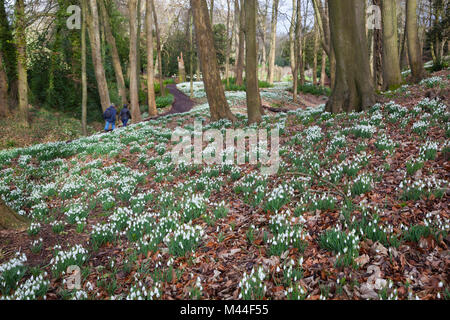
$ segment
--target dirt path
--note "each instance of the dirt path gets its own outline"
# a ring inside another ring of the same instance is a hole
[[[166,86],[169,91],[174,97],[174,102],[170,110],[155,117],[150,118],[144,120],[151,120],[156,119],[160,117],[172,114],[184,113],[190,111],[196,103],[189,98],[189,97],[179,90],[177,89],[176,85],[172,84]]]

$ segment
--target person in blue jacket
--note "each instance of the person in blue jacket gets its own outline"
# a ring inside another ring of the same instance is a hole
[[[108,109],[106,109],[103,115],[104,118],[106,122],[105,128],[105,132],[111,131],[115,129],[115,125],[117,112],[113,104]],[[110,124],[111,126],[111,130],[109,130]]]
[[[123,108],[120,113],[119,118],[120,118],[122,122],[124,127],[126,127],[129,120],[132,118],[127,104],[124,104]]]

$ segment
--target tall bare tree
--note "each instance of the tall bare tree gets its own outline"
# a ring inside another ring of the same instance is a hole
[[[383,75],[383,38],[382,23],[380,28],[376,28],[371,32],[373,32],[372,43],[373,48],[372,49],[372,72],[374,83],[375,88],[382,91],[384,82]],[[373,0],[373,4],[381,8],[381,0]]]
[[[118,90],[119,95],[121,99],[122,104],[128,103],[127,94],[122,68],[118,51],[115,38],[112,32],[110,21],[110,18],[108,14],[104,0],[100,0],[98,1],[105,31],[106,39],[111,49],[111,53],[113,65],[115,73]]]
[[[243,85],[243,72],[244,66],[245,44],[245,36],[244,32],[245,22],[245,14],[243,6],[243,0],[239,0],[235,0],[235,10],[239,17],[239,40],[237,56],[236,63],[236,83],[239,87]]]
[[[81,40],[81,62],[82,68],[81,72],[82,84],[82,107],[81,105],[82,113],[81,119],[82,129],[82,134],[86,136],[87,134],[87,83],[86,60],[86,24],[87,0],[81,0],[82,8],[82,17]]]
[[[290,26],[289,31],[289,38],[290,58],[290,65],[292,74],[294,74],[296,66],[296,61],[295,40],[295,32],[296,24],[297,4],[297,0],[292,0],[292,13]]]
[[[366,78],[370,73],[367,39],[365,29],[365,2],[358,0],[328,0],[329,9],[331,38],[336,57],[336,79],[331,97],[326,106],[326,110],[333,113],[357,111],[367,110],[375,101],[373,83]]]
[[[383,0],[381,8],[382,15],[383,35],[383,67],[384,89],[392,88],[400,85],[402,81],[399,58],[398,37],[397,10],[397,5],[396,1],[388,0]]]
[[[271,27],[270,41],[269,58],[269,63],[268,74],[267,79],[270,84],[273,84],[274,78],[275,59],[276,51],[276,36],[278,19],[279,1],[280,0],[273,0],[272,12]]]
[[[216,121],[220,119],[229,119],[233,121],[236,119],[231,112],[226,99],[224,89],[220,77],[219,68],[217,60],[217,56],[215,50],[211,50],[214,46],[213,34],[208,11],[206,0],[190,0],[191,8],[193,12],[197,44],[204,84],[210,109],[211,119],[212,121]]]
[[[157,55],[159,72],[160,94],[161,96],[165,96],[164,80],[163,76],[162,65],[162,55],[161,40],[161,36],[159,27],[157,14],[155,8],[154,0],[150,0],[154,18],[155,30],[157,49]]]
[[[317,75],[318,57],[318,53],[320,42],[320,35],[316,25],[315,24],[314,33],[314,39],[313,58],[313,73],[312,78],[313,76],[313,85],[317,85]]]
[[[261,9],[259,6],[259,2],[257,2],[258,10],[258,17],[257,19],[259,23],[260,35],[261,43],[260,48],[261,46],[261,66],[262,64],[261,73],[261,77],[266,77],[267,75],[267,63],[266,44],[267,22],[268,13],[269,7],[269,0],[265,0],[265,3],[263,8]]]
[[[5,70],[5,66],[3,60],[3,55],[0,46],[0,118],[8,115],[9,111],[8,104],[9,106],[8,99],[8,84],[7,75]]]
[[[227,40],[226,44],[225,63],[225,78],[227,82],[227,85],[229,85],[229,78],[230,64],[230,60],[234,30],[235,29],[230,26],[231,22],[231,6],[230,1],[232,0],[227,0],[227,14],[226,31],[227,37],[228,37],[230,33],[230,28],[231,30],[231,37]]]
[[[302,27],[301,4],[301,0],[297,0],[295,20],[295,28],[294,32],[295,36],[294,47],[295,67],[293,73],[293,101],[295,102],[297,101],[298,87],[298,77],[302,62],[302,33],[301,29]]]
[[[95,75],[101,103],[102,109],[104,112],[111,104],[104,66],[102,61],[101,48],[99,25],[99,20],[97,2],[96,0],[89,0],[90,10],[86,10],[87,16],[86,18],[91,47],[93,64],[94,64]]]
[[[137,0],[131,0],[128,2],[129,8],[129,15],[130,37],[129,64],[130,62],[130,97],[131,111],[133,122],[138,122],[142,120],[140,111],[139,100],[139,90],[137,80],[137,19]]]
[[[257,58],[256,26],[256,0],[245,0],[244,5],[246,25],[245,24],[246,46],[246,96],[247,102],[248,124],[261,122],[261,100],[258,87]]]
[[[189,31],[190,51],[190,99],[194,98],[194,88],[193,84],[194,68],[194,49],[193,28],[193,18],[192,9],[190,9],[189,12]],[[229,60],[227,60],[228,62],[229,64]]]
[[[28,113],[28,91],[27,68],[26,59],[27,61],[26,48],[26,26],[25,7],[24,0],[16,0],[15,7],[16,25],[15,36],[15,40],[17,52],[17,59],[18,81],[19,105],[19,109],[20,119],[21,123],[25,126],[29,126]]]
[[[327,6],[328,1],[322,2],[322,0],[312,0],[316,20],[318,24],[319,30],[321,34],[321,40],[322,46],[326,53],[327,54],[330,65],[331,86],[333,87],[334,85],[336,74],[336,59],[332,40],[331,42],[330,29],[330,24]]]
[[[406,3],[406,30],[407,34],[408,54],[413,80],[416,82],[420,81],[424,75],[424,70],[420,45],[418,33],[417,16],[417,0],[408,0]]]
[[[146,29],[147,51],[147,78],[148,100],[148,105],[149,115],[153,116],[157,115],[157,108],[155,99],[154,82],[154,62],[153,58],[154,54],[153,23],[153,14],[151,5],[150,0],[147,0],[146,5],[146,24],[145,22]]]
[[[214,0],[211,0],[210,3],[210,14],[211,24],[213,27],[214,23]]]

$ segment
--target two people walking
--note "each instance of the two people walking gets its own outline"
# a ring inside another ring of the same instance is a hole
[[[103,115],[104,119],[106,123],[104,131],[107,132],[114,130],[117,116],[117,111],[114,105],[111,105],[110,107],[106,109]],[[126,127],[128,122],[132,117],[127,105],[125,104],[120,112],[119,117],[122,122],[124,127]]]

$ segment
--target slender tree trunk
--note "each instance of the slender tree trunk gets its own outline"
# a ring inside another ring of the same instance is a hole
[[[302,20],[302,14],[301,9],[302,1],[298,0],[297,5],[296,25],[295,34],[297,48],[296,61],[297,59],[296,65],[296,69],[297,79],[300,75],[300,85],[304,85],[304,73],[302,72],[303,66],[303,43]]]
[[[400,55],[399,54],[400,62],[400,67],[402,71],[406,66],[407,68],[408,63],[406,39],[407,38],[406,25],[406,19],[405,19],[403,32],[402,37]]]
[[[29,222],[25,217],[21,216],[8,207],[0,197],[0,230],[24,230],[28,228]]]
[[[301,27],[301,0],[297,0],[295,15],[295,19],[291,22],[295,24],[294,36],[295,34],[294,41],[294,64],[295,66],[293,72],[293,101],[296,102],[298,93],[298,78],[300,65],[301,53],[301,40],[299,30]]]
[[[267,58],[266,47],[267,19],[269,3],[269,0],[265,0],[265,8],[263,12],[260,16],[259,22],[261,30],[261,62],[261,73],[260,77],[263,78],[267,78]]]
[[[81,62],[82,68],[81,72],[82,84],[82,107],[81,105],[82,113],[81,118],[82,130],[82,134],[87,137],[87,84],[86,61],[86,18],[87,4],[87,0],[82,0],[81,5],[82,3],[82,18],[81,41]]]
[[[292,4],[293,8],[291,18],[291,22],[289,32],[289,38],[290,58],[290,65],[292,74],[294,75],[294,70],[296,67],[296,62],[295,45],[295,32],[296,22],[295,24],[296,18],[296,14],[297,0],[292,0]]]
[[[130,48],[129,52],[130,74],[130,97],[131,111],[133,122],[134,123],[140,122],[142,120],[140,111],[138,90],[137,75],[136,77],[137,69],[137,29],[136,25],[137,5],[137,0],[129,0],[129,14],[130,36]]]
[[[274,80],[275,55],[276,51],[276,32],[277,30],[278,16],[279,0],[273,0],[272,14],[271,27],[270,43],[269,56],[269,64],[268,75],[267,79],[270,84],[273,84]]]
[[[257,64],[257,55],[256,32],[256,0],[245,0],[245,16],[246,24],[245,28],[246,42],[246,92],[247,104],[248,122],[249,124],[257,122],[257,123],[261,122],[261,102],[258,85]]]
[[[145,27],[146,25],[147,55],[147,78],[148,100],[149,116],[156,116],[158,112],[157,113],[157,108],[155,99],[154,82],[154,71],[153,58],[154,54],[153,41],[153,18],[152,7],[150,1],[151,0],[147,0],[146,7],[146,22]]]
[[[375,103],[373,83],[367,78],[370,73],[367,39],[365,31],[365,4],[359,0],[329,0],[329,10],[331,37],[336,57],[336,79],[332,94],[328,103],[327,102],[326,110],[333,113],[359,111],[366,110]]]
[[[303,30],[304,29],[300,28],[301,36],[301,56],[300,75],[300,79],[301,85],[304,85],[306,79],[305,78],[306,58],[306,49],[307,35],[303,35]],[[307,26],[308,11],[309,1],[303,2],[306,3],[305,14],[303,17],[303,26]]]
[[[330,29],[330,24],[328,14],[328,1],[325,1],[325,6],[323,5],[321,0],[312,0],[313,4],[316,21],[318,22],[319,30],[322,36],[322,46],[327,54],[329,59],[330,67],[330,73],[331,87],[334,87],[336,75],[336,59],[332,41],[331,42]]]
[[[373,32],[373,72],[374,86],[377,90],[381,90],[383,87],[384,80],[383,82],[383,34],[382,29],[374,29]],[[381,8],[381,0],[373,0],[373,3]]]
[[[313,76],[312,74],[313,85],[316,86],[318,82],[317,79],[317,71],[318,57],[318,53],[320,42],[320,36],[316,26],[315,25],[314,35],[314,39],[313,64]]]
[[[182,51],[179,58],[177,56],[178,65],[179,83],[187,81],[186,80],[186,76],[185,65]]]
[[[225,74],[225,78],[227,82],[227,86],[229,86],[229,78],[230,60],[232,41],[234,31],[232,27],[232,34],[230,39],[228,39],[229,33],[230,33],[230,29],[231,11],[230,0],[227,0],[227,13],[226,36],[227,34],[226,41],[227,39],[226,46],[226,51]]]
[[[162,54],[161,41],[159,28],[157,15],[155,9],[154,0],[150,0],[154,17],[155,28],[157,47],[158,66],[159,70],[160,94],[161,96],[165,96],[164,80],[163,76],[162,65]]]
[[[99,21],[97,5],[97,0],[90,0],[90,15],[88,12],[87,19],[87,24],[91,47],[93,64],[94,64],[95,75],[103,112],[111,105],[108,88],[105,72],[103,64],[101,57],[100,38],[99,27]]]
[[[325,85],[325,81],[327,76],[326,73],[326,53],[324,49],[322,49],[322,53],[321,70],[321,76],[320,83],[323,88]]]
[[[243,0],[241,0],[241,3],[239,7],[239,0],[235,0],[238,8],[240,7],[239,12],[239,41],[238,54],[236,68],[236,85],[241,86],[243,85],[243,77],[244,61],[244,57],[245,51],[244,53],[245,45],[245,36],[244,32],[245,22],[244,17],[245,17],[243,5]]]
[[[26,51],[26,32],[25,9],[24,0],[16,0],[15,9],[16,19],[16,33],[15,31],[17,54],[18,83],[19,103],[19,108],[20,120],[22,124],[28,127],[29,126],[28,113],[28,86],[27,75],[26,58],[27,60]]]
[[[140,46],[141,32],[141,24],[142,26],[141,19],[141,0],[137,0],[137,34],[136,41],[137,45],[136,54],[136,79],[138,91],[138,94],[141,87],[140,75],[141,73],[141,57],[140,52],[141,44]]]
[[[399,58],[398,51],[399,53],[398,44],[398,31],[396,1],[388,0],[383,0],[381,5],[383,32],[383,69],[384,87],[385,89],[394,88],[400,85],[402,81]]]
[[[5,69],[5,65],[3,59],[3,54],[1,50],[0,51],[0,119],[1,117],[5,117],[9,114],[8,91],[8,86],[7,75]]]
[[[7,75],[9,95],[9,100],[12,106],[18,104],[18,90],[17,67],[17,53],[14,41],[13,32],[12,28],[9,23],[5,7],[5,0],[0,0],[0,46],[3,53],[3,66]]]
[[[221,82],[217,57],[215,50],[211,50],[214,46],[214,42],[212,28],[210,22],[206,0],[190,0],[191,7],[193,12],[197,43],[198,50],[205,89],[207,96],[210,109],[211,121],[216,121],[222,119],[229,119],[233,121],[236,119],[229,109],[223,86]]]
[[[190,99],[194,98],[193,80],[194,70],[194,49],[193,30],[193,16],[191,8],[189,11],[189,20],[190,40]]]
[[[418,82],[423,78],[424,74],[424,70],[418,34],[417,17],[417,0],[408,0],[406,3],[406,9],[407,29],[406,27],[407,35],[408,53],[409,61],[411,69],[413,81]]]
[[[111,53],[113,65],[115,72],[116,79],[118,90],[119,95],[121,99],[122,104],[127,104],[128,102],[126,87],[119,55],[115,39],[113,35],[110,23],[110,19],[106,8],[104,0],[100,0],[99,2],[101,15],[102,14],[105,31],[106,39],[109,44],[111,48]]]
[[[213,20],[214,16],[214,0],[211,0],[210,10],[210,14],[211,26],[214,26],[214,18]]]

